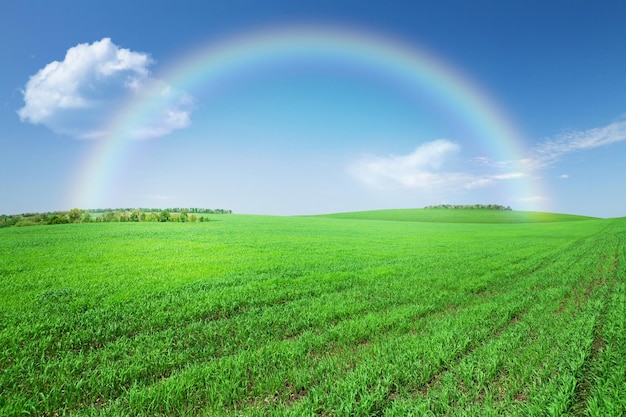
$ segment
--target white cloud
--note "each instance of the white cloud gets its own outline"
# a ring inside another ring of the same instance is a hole
[[[189,126],[193,100],[188,94],[176,90],[151,76],[149,67],[154,62],[148,54],[118,47],[108,37],[90,44],[85,43],[69,48],[63,61],[53,61],[31,76],[23,92],[24,106],[17,112],[22,121],[46,126],[56,132],[82,138],[94,139],[112,134],[111,126],[117,112],[128,102],[134,99],[150,99],[148,95],[155,96],[150,116],[133,125],[126,135],[135,138],[147,138],[165,135],[174,130]]]
[[[477,177],[465,184],[465,188],[471,189],[478,188],[490,185],[497,181],[517,179],[521,178],[526,177],[526,174],[519,172],[512,172],[510,173],[498,174],[494,174],[486,175],[481,177]]]
[[[532,149],[530,157],[523,159],[521,162],[524,167],[531,170],[546,168],[552,166],[569,153],[597,148],[626,140],[626,120],[620,120],[601,127],[580,131],[571,131],[557,136],[553,139],[549,139],[538,145]]]
[[[478,189],[486,189],[483,193],[497,192],[504,182],[539,180],[538,171],[551,167],[570,153],[583,151],[605,146],[626,140],[626,121],[622,120],[597,128],[576,132],[572,131],[547,140],[531,149],[527,158],[515,161],[511,160],[494,160],[487,157],[457,158],[461,149],[459,145],[446,140],[437,140],[423,144],[409,154],[384,157],[376,156],[363,157],[347,168],[352,176],[370,188],[385,189],[416,189],[421,192],[442,195],[457,195],[472,192]],[[551,200],[544,195],[530,195],[526,196],[511,197],[517,202],[531,204],[542,203]],[[564,180],[569,178],[569,174],[563,174],[558,177]]]
[[[423,144],[410,154],[404,155],[392,155],[387,157],[371,156],[363,157],[349,167],[349,171],[356,179],[373,188],[414,188],[429,189],[461,184],[467,181],[467,176],[461,173],[441,172],[441,166],[453,156],[458,153],[460,149],[459,145],[446,140],[441,139]]]
[[[493,175],[492,178],[496,180],[501,180],[516,179],[521,178],[526,176],[527,175],[521,172],[511,172],[513,173],[509,173]]]
[[[411,153],[406,155],[394,155],[386,157],[374,156],[364,157],[352,164],[348,169],[352,176],[369,187],[382,189],[387,188],[419,189],[427,191],[445,192],[474,189],[492,185],[497,182],[522,178],[526,176],[523,172],[515,172],[481,175],[465,172],[452,171],[444,169],[456,156],[460,151],[460,145],[441,139],[422,144]],[[475,160],[480,165],[485,165],[483,160]]]

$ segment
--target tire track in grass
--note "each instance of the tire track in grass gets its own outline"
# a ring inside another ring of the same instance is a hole
[[[490,342],[492,339],[500,337],[503,333],[521,321],[527,313],[530,306],[533,301],[531,298],[528,298],[519,312],[512,314],[509,321],[494,332],[491,339],[485,339],[481,345],[470,351],[462,357],[452,366],[442,370],[442,372],[433,375],[431,379],[426,383],[422,389],[416,392],[423,398],[427,397],[432,391],[437,388],[444,376],[451,373],[456,372],[456,365]],[[527,269],[530,276],[539,276],[546,273],[550,270],[558,267],[552,254],[545,258],[533,268]],[[574,243],[570,247],[578,246],[582,245],[584,238]],[[536,280],[538,283],[540,280]]]
[[[444,312],[444,314],[448,314],[451,312],[458,312],[458,303],[457,303],[457,308],[451,309],[447,306],[437,303],[445,308],[437,309],[436,312],[439,313]],[[356,348],[360,345],[364,345],[367,346],[374,342],[365,337],[364,339],[357,343],[352,349]],[[479,302],[484,302],[483,295],[479,295],[471,298],[472,301],[472,305]],[[516,322],[520,318],[518,313],[517,317],[515,314],[511,317],[511,322]],[[391,334],[396,332],[386,332],[378,332],[377,335],[379,334],[387,337]],[[392,392],[388,397],[393,397],[394,393]],[[503,330],[502,328],[497,330],[497,332],[501,332]],[[467,304],[462,307],[469,307],[469,304]],[[432,316],[434,312],[429,315]],[[463,294],[462,296],[466,298]]]
[[[450,381],[454,381],[453,375],[461,372],[458,366],[455,365],[440,375],[435,375],[433,379],[429,382],[430,386],[427,386],[428,390],[424,391],[423,402],[427,405],[422,405],[421,412],[433,412],[433,394],[443,395],[442,399],[447,398],[445,401],[450,401],[450,394],[456,392],[462,392],[458,387],[449,392],[449,385]],[[463,413],[470,413],[466,415],[478,412],[483,413],[487,412],[483,407],[482,402],[486,399],[484,394],[479,393],[475,393],[474,400],[463,395],[459,396],[456,401],[460,400],[454,408],[447,411],[448,412],[453,409],[460,410],[458,407],[465,407]],[[505,326],[502,332],[495,332],[493,340],[486,341],[485,345],[496,343],[495,340],[505,332],[509,332],[511,328],[521,321],[513,317],[509,326]],[[562,264],[568,264],[568,259],[564,260],[560,259],[544,271],[540,272],[545,275],[550,274],[550,270],[558,270]],[[549,312],[551,302],[546,300],[541,304],[536,307],[543,311]],[[390,415],[402,415],[391,410],[399,411],[403,407],[401,402],[399,406],[390,410]],[[463,360],[479,353],[482,347],[470,352]],[[516,399],[524,401],[524,397],[518,393],[513,394]],[[554,301],[558,300],[559,292],[551,294]],[[436,409],[435,412],[439,414],[445,411],[444,409]],[[561,283],[567,285],[567,278]],[[532,336],[532,326],[528,330]],[[501,411],[494,411],[495,414],[500,414]],[[535,306],[531,306],[531,311],[534,311]],[[409,400],[410,403],[414,403],[414,400]],[[511,413],[511,408],[506,409]],[[519,318],[525,320],[524,316]],[[495,385],[500,386],[501,382]],[[403,411],[408,411],[405,407]],[[420,407],[415,404],[414,407]]]
[[[599,352],[597,361],[592,364],[590,371],[594,383],[590,388],[585,410],[580,413],[595,417],[626,415],[626,398],[624,394],[626,390],[626,317],[624,313],[626,309],[626,281],[623,274],[615,285],[615,290],[609,302],[610,307],[605,318],[605,322],[602,329],[605,345]]]
[[[328,339],[328,333],[326,338],[323,333],[320,335],[314,337],[321,337],[318,347],[328,347],[335,351],[331,352],[321,355],[316,356],[322,360],[329,357],[332,358],[338,354],[337,350],[339,346],[335,343],[329,343],[330,340],[333,340],[334,336],[330,335],[331,339]],[[354,349],[360,349],[359,346],[363,346],[365,347],[370,346],[374,342],[373,340],[368,343],[354,345],[354,340],[346,340],[343,344],[347,349],[345,352],[346,357],[352,357]],[[299,343],[298,339],[294,340],[287,341],[285,347],[291,343]],[[406,317],[402,317],[400,314],[396,321],[400,322],[404,321]],[[384,332],[380,333],[376,333],[382,335],[379,337],[387,337],[388,332]],[[387,325],[391,330],[395,327],[392,325]],[[292,394],[287,393],[287,397]],[[372,316],[376,316],[374,313]],[[329,353],[332,356],[328,356]],[[339,334],[343,332],[340,331]],[[223,358],[224,360],[228,358]],[[311,336],[309,333],[309,337]]]
[[[231,344],[231,349],[220,352],[218,352],[212,356],[212,360],[219,360],[221,357],[226,356],[230,353],[235,355],[239,348],[238,348]],[[265,340],[265,343],[270,343],[274,340],[271,334],[267,337],[260,340]],[[244,322],[248,319],[246,319],[243,314],[241,317],[238,317],[238,320]],[[176,370],[169,371],[165,370],[168,376]],[[187,365],[195,363],[193,361],[182,366],[183,368]],[[354,319],[354,315],[347,317],[347,319]],[[245,335],[242,335],[242,340],[246,339]],[[307,331],[307,328],[304,329],[303,332]],[[372,314],[371,310],[368,314]],[[277,329],[271,329],[274,331]],[[224,320],[227,321],[229,320]]]
[[[386,362],[387,372],[386,379],[390,380],[383,397],[379,399],[381,411],[389,407],[396,398],[405,394],[420,396],[422,390],[454,366],[464,357],[479,346],[504,324],[510,320],[510,316],[518,312],[519,306],[495,302],[462,308],[457,312],[449,312],[443,315],[440,320],[432,321],[423,331],[416,335],[407,335],[396,342],[380,341],[383,347],[391,343],[397,346],[387,347]],[[380,376],[375,369],[372,373],[372,383],[375,385]],[[364,409],[363,414],[369,414],[371,410]],[[503,316],[508,318],[501,321]]]
[[[519,373],[516,368],[533,366],[531,362],[518,362],[517,357],[529,357],[523,351],[533,350],[532,344],[539,343],[537,353],[542,352],[541,339],[537,340],[532,334],[539,330],[543,334],[550,332],[554,333],[554,327],[553,323],[544,319],[552,317],[550,303],[557,300],[558,294],[552,294],[552,298],[545,299],[543,304],[532,303],[528,312],[519,320],[513,322],[504,332],[488,342],[482,350],[478,350],[472,353],[473,358],[469,357],[466,365],[461,364],[451,371],[452,376],[441,382],[440,391],[446,394],[436,393],[444,398],[448,398],[451,407],[456,410],[461,410],[469,415],[481,414],[489,412],[496,414],[516,414],[512,411],[526,400],[520,392],[520,386],[518,382]],[[469,378],[465,373],[464,368],[469,369]],[[537,329],[538,323],[544,329]],[[546,349],[543,353],[550,353]]]
[[[463,348],[444,360],[435,361],[439,364],[432,369],[432,366],[422,362],[424,365],[428,365],[429,369],[436,375],[437,371],[441,371],[441,367],[448,367],[453,366],[454,363],[462,358],[464,354],[467,354],[468,349],[472,349],[476,346],[481,344],[484,337],[489,337],[489,335],[484,336],[481,332],[481,336],[477,339],[467,342]],[[441,314],[441,319],[447,318],[452,321],[444,321],[444,323],[455,323],[456,321],[455,317],[459,316],[462,317],[466,315],[468,311],[472,310],[471,306],[467,305],[460,311],[456,312],[450,311],[446,311]],[[428,332],[436,332],[433,328],[439,327],[431,324],[430,325],[431,330],[423,331],[417,334],[411,334],[399,335],[402,337],[409,337],[414,340],[421,338],[430,337]],[[386,408],[391,401],[392,402],[398,392],[394,389],[390,388],[386,394],[384,401]],[[379,343],[383,340],[387,339],[389,335],[385,334],[384,338],[374,340],[367,344],[364,348],[367,349],[372,345]],[[516,312],[509,312],[509,320],[516,321]],[[487,334],[501,329],[497,327],[494,329],[486,329]],[[397,381],[394,383],[392,378],[391,382],[397,386],[399,384],[403,385]],[[423,386],[425,380],[417,384]],[[504,323],[500,326],[502,327],[508,325]],[[489,314],[485,317],[492,316],[494,314]],[[484,299],[480,302],[484,305]],[[474,305],[474,307],[480,307],[480,305]],[[409,346],[416,342],[410,342]],[[392,363],[395,360],[390,359]],[[420,388],[416,388],[417,391]]]
[[[132,345],[139,345],[143,346],[143,343],[138,342],[138,340],[148,338],[152,339],[155,335],[155,331],[151,328],[137,334],[133,334],[130,338],[123,335],[112,343],[105,344],[104,346],[112,346],[119,342],[124,342],[122,343],[127,346],[129,339]],[[151,374],[153,379],[155,378],[159,379],[160,377],[171,373],[172,369],[165,369],[154,374],[154,369]],[[136,383],[137,379],[127,380],[126,384],[117,384],[117,391],[119,392],[127,388],[132,383]],[[167,334],[172,332],[172,328],[168,327],[162,327],[161,329],[156,331],[156,334],[163,333],[167,336]],[[79,349],[75,351],[75,355],[82,355],[83,351]],[[90,349],[91,354],[97,354],[97,350]],[[63,358],[67,358],[67,354],[72,352],[66,352],[63,354]],[[81,373],[81,375],[85,375]]]
[[[608,287],[603,298],[603,306],[600,312],[593,331],[593,340],[590,353],[586,358],[580,369],[581,376],[578,380],[573,400],[573,404],[571,409],[574,415],[586,415],[588,407],[594,386],[597,382],[597,376],[593,370],[598,368],[597,363],[601,352],[605,349],[607,341],[603,338],[603,328],[608,312],[609,314],[610,301],[613,295],[618,276],[620,247],[622,246],[622,241],[616,235],[615,250],[601,255],[602,261],[599,263],[595,282],[593,279],[585,294],[585,303],[594,289],[594,283],[596,288],[603,286]]]
[[[496,339],[500,338],[504,332],[513,327],[522,320],[527,313],[530,303],[530,299],[511,311],[507,322],[499,326],[493,333],[478,341],[463,352],[455,357],[450,363],[431,376],[429,380],[419,388],[414,391],[412,397],[418,402],[423,401],[432,397],[434,392],[440,390],[442,385],[453,375],[457,373],[459,365],[475,354]]]
[[[479,300],[480,298],[481,297],[476,297],[476,300]],[[354,319],[354,317],[351,318]],[[443,304],[442,307],[443,309]]]
[[[257,349],[262,351],[270,349],[267,346],[275,345],[277,352],[281,350],[280,346],[289,346],[295,344],[302,343],[302,338],[311,338],[318,339],[318,342],[308,348],[317,349],[320,353],[316,356],[319,358],[324,358],[327,351],[328,350],[337,349],[337,345],[329,342],[329,338],[324,338],[324,334],[315,335],[315,334],[309,332],[309,333],[301,335],[301,337],[280,341],[269,341],[269,344],[261,346]],[[236,352],[231,356],[227,356],[219,358],[216,358],[216,361],[226,361],[239,356],[242,352]],[[301,352],[301,356],[305,358],[310,350],[306,350],[305,352]],[[323,350],[325,346],[327,350]],[[184,368],[181,372],[185,372]],[[191,364],[192,368],[195,365]],[[338,328],[341,325],[337,325]],[[160,382],[166,382],[165,380]]]
[[[136,334],[132,335],[131,340],[134,340],[138,338],[145,337],[141,335],[143,335],[146,333],[138,333],[140,334]],[[172,371],[171,369],[166,369],[163,371],[163,375],[170,375]],[[169,328],[165,328],[161,331],[165,331],[166,333],[170,330]],[[155,377],[159,377],[158,373],[156,375],[152,375]],[[223,321],[229,321],[225,319],[224,319]],[[154,335],[154,331],[153,330],[152,335]],[[121,340],[127,340],[123,338],[122,338]],[[304,299],[308,300],[307,298]],[[134,341],[133,344],[135,344]],[[335,294],[337,293],[332,293]],[[298,300],[293,300],[296,301]],[[157,333],[159,332],[158,330]]]
[[[207,321],[205,322],[226,320],[239,315],[248,313],[251,309],[266,308],[285,304],[291,302],[309,299],[313,296],[321,296],[350,290],[350,283],[343,281],[334,281],[333,285],[316,288],[305,288],[293,294],[277,292],[267,292],[271,294],[262,302],[250,301],[249,292],[234,291],[242,302],[229,303],[225,305],[219,302],[213,304],[209,311],[194,311],[184,310],[186,302],[198,298],[191,294],[189,298],[178,299],[180,294],[163,296],[162,299],[177,300],[175,305],[162,304],[160,298],[155,299],[150,293],[144,299],[131,303],[119,304],[109,306],[108,311],[96,306],[92,309],[79,314],[72,313],[68,316],[64,316],[66,328],[73,331],[59,331],[55,328],[53,333],[59,337],[70,336],[85,329],[88,333],[95,329],[100,333],[102,328],[106,328],[106,323],[122,323],[113,329],[113,333],[100,336],[93,334],[82,335],[80,339],[85,341],[75,345],[72,341],[54,340],[54,345],[64,352],[69,351],[98,350],[109,344],[114,343],[121,339],[132,339],[143,334],[152,334],[172,328],[182,322]],[[140,317],[159,315],[159,322],[147,323]],[[45,333],[46,329],[41,327],[32,330],[38,334]],[[53,359],[57,354],[58,350],[46,350]],[[24,335],[27,338],[33,338],[36,333]],[[181,289],[179,293],[188,293],[187,289]],[[131,323],[124,320],[131,317]],[[292,298],[284,297],[291,294]],[[36,323],[42,321],[33,319]],[[250,293],[257,293],[256,289]]]
[[[609,285],[596,285],[601,278],[598,274],[599,266],[603,271],[607,265],[607,253],[612,253],[614,242],[614,233],[607,229],[585,241],[585,250],[580,257],[572,257],[571,253],[567,258],[582,262],[572,262],[572,267],[564,271],[568,275],[579,278],[575,285],[566,298],[566,302],[561,304],[565,309],[556,310],[552,317],[547,317],[548,321],[554,321],[554,328],[559,334],[549,336],[547,340],[552,340],[551,349],[543,364],[538,368],[535,383],[522,393],[526,401],[523,408],[527,414],[545,413],[556,415],[572,412],[576,397],[576,387],[586,364],[593,352],[593,345],[598,322],[602,320],[602,312],[607,299],[607,294],[611,289]],[[604,283],[609,281],[604,279]]]
[[[355,317],[354,313],[351,317],[353,320]],[[308,330],[308,328],[305,328],[304,331]]]

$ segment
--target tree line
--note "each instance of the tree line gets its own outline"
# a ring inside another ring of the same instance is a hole
[[[440,205],[432,205],[424,207],[427,209],[476,209],[499,210],[512,210],[510,206],[506,206],[495,204],[478,204],[468,205],[446,204],[442,204]]]
[[[74,208],[68,211],[59,211],[40,213],[27,213],[12,215],[0,215],[0,228],[15,226],[47,225],[77,223],[108,222],[206,222],[211,220],[205,214],[232,214],[232,210],[221,209],[179,208],[157,209],[136,208],[118,209],[93,209],[83,210]]]
[[[92,213],[117,212],[131,212],[135,210],[142,212],[149,213],[160,212],[165,210],[171,213],[180,213],[184,212],[188,213],[205,214],[232,214],[232,210],[224,209],[216,208],[218,209],[198,208],[177,208],[167,208],[163,209],[159,208],[118,208],[114,209],[110,208],[100,208],[83,210]]]

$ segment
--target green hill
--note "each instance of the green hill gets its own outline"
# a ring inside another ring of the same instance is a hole
[[[389,209],[387,210],[378,210],[329,214],[318,216],[322,217],[344,219],[398,221],[448,223],[486,223],[490,224],[499,223],[509,224],[522,223],[535,223],[556,222],[590,220],[595,218],[591,217],[565,214],[525,211],[476,209]]]

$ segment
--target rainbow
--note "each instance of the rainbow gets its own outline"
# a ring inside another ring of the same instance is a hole
[[[401,82],[414,91],[427,91],[458,118],[472,128],[483,146],[491,150],[500,160],[519,161],[526,153],[522,136],[505,112],[480,89],[462,75],[426,51],[370,33],[341,28],[321,26],[293,26],[253,32],[204,45],[185,55],[161,74],[160,78],[166,83],[193,94],[200,87],[209,90],[232,80],[234,74],[253,77],[256,69],[269,67],[273,64],[307,58],[315,58],[351,64],[356,68],[368,68],[383,75],[393,82]],[[154,110],[158,86],[153,91],[136,98],[123,105],[110,121],[107,131],[113,132],[96,144],[79,167],[78,180],[71,192],[71,207],[99,207],[112,191],[112,182],[132,151],[134,141],[128,139],[126,132],[148,118]],[[516,181],[516,194],[523,198],[540,193],[540,185],[526,176],[523,181]]]

